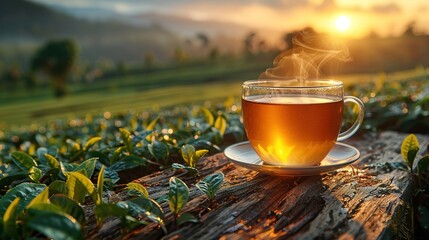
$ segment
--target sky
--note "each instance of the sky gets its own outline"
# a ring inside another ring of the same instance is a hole
[[[318,31],[327,33],[359,38],[367,35],[371,32],[383,37],[388,36],[397,36],[402,34],[410,23],[414,22],[415,30],[419,33],[429,34],[429,0],[423,0],[300,0],[125,0],[121,1],[109,0],[32,0],[32,1],[59,5],[76,8],[95,8],[113,11],[124,14],[132,14],[145,12],[170,14],[189,17],[197,21],[214,20],[224,22],[229,22],[259,29],[267,29],[280,31],[301,29],[310,25]]]

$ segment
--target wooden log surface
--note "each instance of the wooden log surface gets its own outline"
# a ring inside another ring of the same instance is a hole
[[[202,177],[217,172],[224,172],[225,180],[214,201],[210,201],[194,185],[200,180],[186,175],[182,172],[169,169],[134,180],[148,189],[151,198],[157,199],[168,194],[169,189],[168,184],[170,177],[177,176],[190,187],[189,201],[182,211],[191,213],[199,217],[200,223],[187,223],[176,229],[172,226],[173,217],[165,201],[161,205],[166,213],[168,233],[164,234],[157,224],[152,223],[124,233],[119,226],[119,220],[113,219],[106,221],[100,229],[94,229],[88,238],[94,239],[265,239],[371,239],[412,238],[411,215],[410,206],[414,189],[413,178],[409,171],[401,170],[395,167],[395,162],[403,162],[400,152],[401,144],[406,135],[393,132],[384,132],[375,137],[359,137],[345,142],[360,149],[361,155],[360,159],[351,165],[328,173],[305,177],[279,177],[262,174],[233,164],[221,153],[206,158],[200,161],[197,167]],[[427,152],[429,135],[417,135],[421,146],[420,156]],[[123,200],[128,198],[125,191],[112,192],[112,199]]]

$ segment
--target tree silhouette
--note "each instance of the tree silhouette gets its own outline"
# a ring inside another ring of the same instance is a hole
[[[290,33],[286,33],[283,37],[283,40],[286,46],[286,50],[292,49],[293,47],[293,45],[292,40],[294,36],[297,33],[295,32],[288,32]]]
[[[211,57],[212,51],[209,51],[210,43],[210,39],[208,35],[202,32],[198,32],[200,33],[197,33],[196,37],[200,43],[200,49],[199,51],[203,54],[201,55],[207,56],[209,60],[212,60],[212,55]]]
[[[186,54],[182,48],[178,47],[174,50],[173,57],[174,61],[178,63],[182,63],[185,62],[186,58],[187,58]]]
[[[201,45],[203,48],[207,48],[210,42],[209,37],[204,33],[201,32],[196,34],[198,35],[196,36],[199,41],[200,41]]]
[[[256,36],[257,34],[255,32],[251,32],[245,37],[244,42],[245,51],[247,55],[252,55],[255,50],[254,48]]]
[[[51,78],[54,90],[55,97],[62,97],[67,94],[66,87],[66,81],[70,72],[76,61],[77,55],[77,47],[74,41],[67,39],[63,40],[56,40],[50,41],[37,50],[31,61],[31,68],[33,72],[37,71],[41,71],[47,74]]]
[[[415,30],[415,26],[416,22],[415,21],[411,21],[406,27],[405,32],[404,30],[403,36],[415,36],[416,34]]]
[[[210,51],[208,55],[209,56],[209,60],[213,62],[217,60],[218,59],[220,54],[218,48],[214,47],[210,50]]]
[[[14,64],[6,70],[4,74],[0,78],[0,83],[3,83],[6,90],[10,91],[14,91],[16,88],[21,77],[21,75],[20,70],[18,66]]]
[[[245,53],[248,57],[266,52],[268,51],[268,46],[266,42],[260,35],[255,32],[250,32],[245,36],[244,41],[244,49]]]

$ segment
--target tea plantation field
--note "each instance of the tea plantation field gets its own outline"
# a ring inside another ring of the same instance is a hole
[[[168,195],[153,200],[143,185],[133,183],[132,180],[162,169],[170,168],[190,175],[197,181],[196,186],[211,200],[224,180],[223,174],[212,174],[200,180],[197,163],[202,157],[220,152],[228,145],[247,139],[241,121],[240,96],[242,80],[256,78],[264,68],[259,64],[220,64],[216,66],[183,67],[166,71],[140,73],[106,79],[91,83],[70,85],[69,95],[61,99],[54,99],[49,88],[30,91],[0,92],[0,217],[0,239],[20,239],[44,237],[60,239],[67,235],[71,239],[89,239],[95,230],[89,226],[101,227],[107,218],[117,218],[124,232],[154,222],[166,233],[177,230],[182,222],[196,222],[196,216],[179,213],[188,200],[189,189],[179,177],[170,178]],[[366,115],[360,134],[371,134],[384,130],[429,133],[429,73],[424,67],[408,71],[385,74],[337,76],[332,77],[344,81],[346,94],[360,97],[366,105]],[[105,200],[112,190],[128,191],[130,199],[125,201]],[[346,108],[344,125],[353,122],[354,108]],[[174,214],[173,221],[166,220],[169,213]],[[160,204],[166,205],[167,201],[169,208],[162,208]]]
[[[103,79],[88,83],[74,83],[69,85],[69,95],[61,99],[55,99],[49,86],[32,90],[19,90],[11,92],[4,91],[0,92],[0,128],[28,125],[34,122],[39,123],[48,120],[71,118],[88,114],[102,114],[106,112],[116,113],[120,112],[152,110],[174,105],[183,104],[240,95],[240,82],[244,79],[256,78],[265,67],[258,63],[227,62],[213,65],[187,65],[169,69],[137,73]]]
[[[94,115],[108,113],[112,114],[116,113],[139,112],[148,110],[154,111],[183,104],[188,105],[194,103],[199,104],[206,101],[235,98],[239,99],[241,92],[241,82],[250,79],[255,79],[267,66],[257,62],[228,62],[212,65],[189,65],[163,70],[131,74],[103,79],[88,83],[74,83],[69,85],[69,94],[61,99],[55,99],[49,86],[32,90],[18,90],[10,92],[4,90],[0,92],[0,129],[5,130],[10,128],[23,127],[36,123],[41,123],[58,119],[72,119],[76,117],[83,117],[89,114]],[[427,75],[425,69],[420,69],[391,73],[387,75],[381,74],[360,74],[340,76],[330,76],[344,82],[347,87],[356,83],[361,84],[379,85],[381,81],[396,82],[409,79],[420,78]],[[352,94],[363,97],[365,93],[356,91]]]

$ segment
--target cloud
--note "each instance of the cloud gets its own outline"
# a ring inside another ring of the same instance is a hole
[[[416,12],[424,13],[428,11],[429,11],[429,7],[426,5],[421,5],[416,8]]]
[[[333,10],[338,9],[338,7],[335,1],[333,0],[324,0],[321,4],[317,6],[317,9],[320,10],[329,11]]]
[[[294,9],[308,6],[309,5],[309,1],[307,0],[287,0],[277,1],[273,0],[270,2],[277,2],[277,4],[281,7],[290,9]],[[265,1],[261,1],[262,4],[266,2]]]
[[[394,3],[388,3],[390,4],[380,5],[375,5],[372,7],[372,11],[375,13],[384,14],[396,13],[400,13],[402,9],[396,4]]]
[[[246,6],[254,4],[267,6],[268,7],[273,7],[277,8],[279,7],[284,8],[288,8],[292,9],[297,8],[304,7],[309,5],[309,0],[250,0],[252,1],[246,0],[237,0],[233,1],[229,0],[215,0],[217,1],[209,0],[184,0],[180,1],[174,0],[168,0],[163,2],[158,2],[163,5],[167,3],[164,2],[168,2],[167,7],[169,3],[170,4],[182,5],[185,4],[194,4],[215,5],[232,6],[236,7],[241,6]]]

